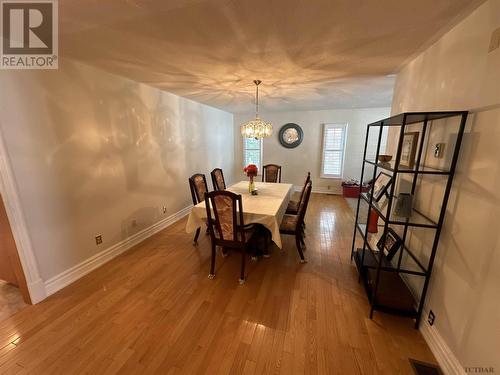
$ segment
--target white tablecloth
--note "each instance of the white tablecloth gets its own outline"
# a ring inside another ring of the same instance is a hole
[[[272,235],[272,239],[280,249],[282,246],[279,230],[280,224],[293,192],[293,184],[254,182],[258,191],[258,195],[251,195],[248,191],[249,181],[241,181],[231,186],[227,190],[242,195],[242,204],[244,213],[243,218],[245,225],[253,223],[260,224],[269,229]],[[186,226],[186,232],[190,233],[205,225],[206,219],[206,207],[204,201],[193,207],[188,219]]]

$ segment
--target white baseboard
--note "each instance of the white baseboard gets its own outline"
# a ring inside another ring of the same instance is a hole
[[[450,349],[435,327],[429,325],[429,324],[424,318],[420,325],[420,331],[432,352],[445,375],[466,375],[464,368]],[[424,312],[423,316],[427,316]]]
[[[45,285],[46,297],[56,292],[79,279],[132,247],[174,223],[189,214],[192,206],[189,206],[148,227],[117,243],[95,255],[89,258],[77,265],[45,281]]]
[[[333,195],[342,195],[342,194],[341,190],[337,189],[329,189],[326,187],[314,187],[313,185],[312,193],[328,194]]]
[[[313,193],[327,194],[336,195],[342,195],[342,191],[339,189],[329,189],[326,187],[314,187],[313,185],[312,192]],[[297,192],[301,192],[303,186],[300,186],[294,185],[294,191]]]
[[[47,297],[47,294],[45,285],[44,281],[40,278],[34,282],[31,282],[27,283],[31,301],[32,304],[35,304],[43,300]]]

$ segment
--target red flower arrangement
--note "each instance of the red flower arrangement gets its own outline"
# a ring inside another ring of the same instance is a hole
[[[249,178],[249,191],[252,195],[256,195],[257,193],[254,183],[253,179],[258,173],[258,169],[256,165],[254,164],[249,164],[248,166],[243,169],[243,170],[247,175]]]
[[[248,166],[243,169],[243,170],[247,175],[249,177],[253,177],[257,176],[258,172],[258,169],[256,165],[254,164],[249,164]]]

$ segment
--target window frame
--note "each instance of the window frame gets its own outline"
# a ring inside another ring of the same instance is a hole
[[[320,177],[328,179],[343,179],[345,157],[348,126],[348,123],[323,123],[322,141],[321,166]],[[325,161],[325,151],[341,151],[341,159],[340,174],[336,175],[324,173]],[[326,132],[330,128],[339,128],[343,130],[343,138],[341,143],[343,147],[340,149],[334,149],[326,150],[325,146],[326,146],[325,138]]]
[[[258,170],[258,175],[259,177],[262,173],[263,157],[263,138],[259,138],[257,139],[259,142],[260,146],[259,150],[260,154],[259,162],[257,166]],[[245,163],[246,159],[246,152],[247,150],[246,145],[246,141],[244,140],[249,139],[243,137],[242,140],[243,160],[242,165],[243,163],[243,168],[247,166]],[[257,150],[252,148],[248,150]]]

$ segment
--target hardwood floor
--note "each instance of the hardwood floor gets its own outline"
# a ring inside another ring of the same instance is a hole
[[[13,315],[22,309],[28,305],[24,301],[19,288],[0,280],[0,322]]]
[[[184,233],[185,219],[175,224],[37,305],[28,307],[0,324],[0,373],[13,374],[198,374],[259,374],[263,373],[286,374],[413,374],[407,357],[429,362],[436,362],[419,332],[414,330],[412,320],[376,313],[373,321],[368,318],[369,308],[362,286],[358,284],[355,266],[350,263],[350,245],[354,216],[342,197],[313,194],[307,218],[306,257],[309,263],[300,265],[293,237],[283,238],[284,251],[274,250],[270,258],[248,263],[246,285],[238,285],[239,256],[218,257],[216,278],[209,281],[209,237],[202,234],[198,247],[192,245],[192,234]]]

